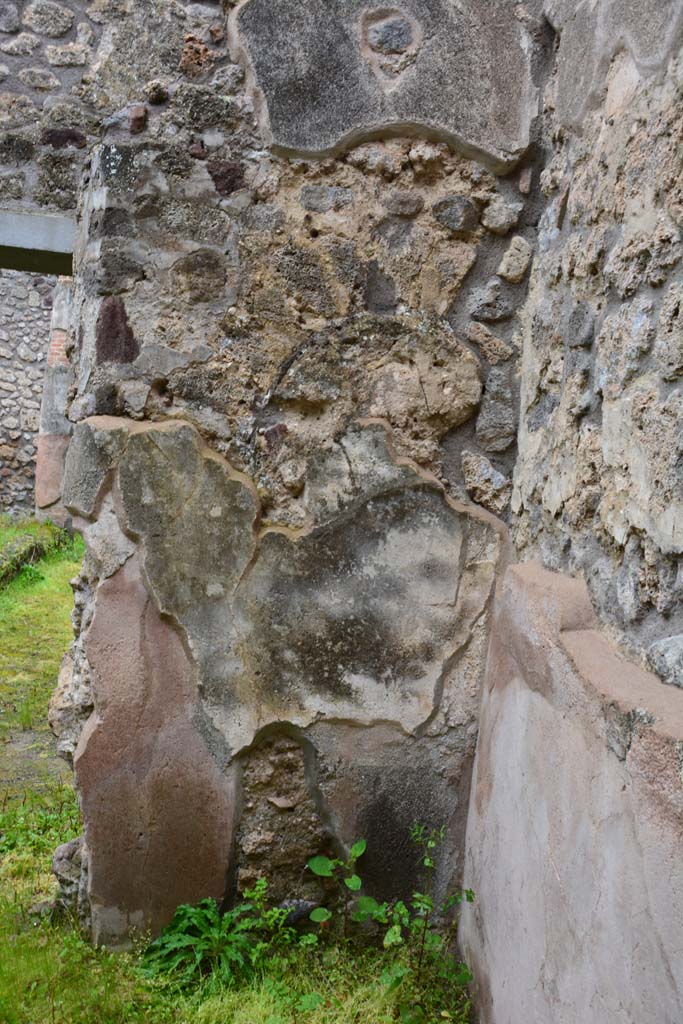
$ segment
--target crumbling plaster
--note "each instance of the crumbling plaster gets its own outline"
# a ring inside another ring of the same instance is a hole
[[[438,882],[444,888],[459,870],[468,777],[475,745],[481,649],[504,532],[494,517],[447,500],[437,481],[391,455],[383,426],[368,424],[344,435],[310,475],[305,494],[315,524],[303,531],[262,528],[254,485],[207,448],[189,425],[169,420],[156,424],[97,417],[78,426],[67,460],[64,498],[88,544],[87,575],[99,581],[96,606],[81,658],[71,658],[51,716],[65,752],[72,754],[84,811],[93,933],[102,941],[118,941],[143,921],[157,928],[186,894],[187,884],[181,865],[193,840],[177,827],[177,801],[192,808],[192,827],[208,846],[207,872],[224,837],[223,874],[213,874],[209,892],[223,895],[232,834],[240,822],[237,788],[251,784],[241,765],[262,735],[282,734],[312,750],[315,761],[314,788],[320,821],[310,827],[311,810],[299,822],[309,842],[332,844],[378,827],[352,781],[362,765],[367,802],[384,798],[383,846],[367,853],[366,875],[386,889],[385,860],[393,848],[392,886],[410,886],[404,839],[412,815],[463,819],[453,831]],[[168,632],[168,648],[177,649],[185,688],[182,700],[160,684],[154,653],[157,629]],[[174,757],[180,731],[193,752],[192,784],[216,789],[219,771],[232,794],[220,808],[186,791],[184,770]],[[139,652],[122,653],[138,593],[147,594]],[[237,857],[249,859],[256,841],[243,818]],[[127,778],[135,776],[149,797],[132,805]],[[279,808],[286,834],[302,798]],[[89,674],[93,697],[78,704],[69,697],[83,690],[82,672]],[[276,855],[280,832],[271,832],[267,844]],[[173,771],[173,793],[164,789],[167,772]],[[125,661],[112,680],[112,658]],[[390,812],[399,785],[401,808]],[[138,881],[133,889],[126,883],[131,870]],[[302,866],[292,865],[291,878],[299,878]],[[300,836],[294,847],[310,854]],[[209,885],[202,873],[192,886]],[[350,756],[348,730],[355,735]]]
[[[441,142],[407,138],[364,143],[334,160],[285,160],[264,148],[241,66],[231,63],[221,23],[206,8],[203,32],[180,38],[175,75],[144,81],[183,15],[178,5],[157,11],[162,23],[141,73],[137,49],[123,65],[118,41],[147,26],[137,6],[106,26],[88,78],[89,94],[122,104],[93,149],[82,198],[70,355],[74,376],[67,414],[75,429],[63,482],[63,501],[87,539],[87,559],[75,592],[77,640],[63,670],[50,717],[63,753],[74,761],[86,821],[81,904],[98,938],[120,943],[143,921],[158,929],[187,894],[182,868],[156,865],[173,826],[174,802],[163,789],[131,813],[127,785],[109,782],[135,775],[151,794],[175,729],[194,730],[205,786],[214,787],[214,764],[226,775],[225,807],[206,829],[237,837],[237,849],[223,857],[223,874],[211,875],[211,841],[200,883],[217,896],[231,894],[278,846],[264,812],[246,813],[263,772],[248,768],[277,733],[300,746],[308,765],[300,812],[281,807],[282,827],[304,860],[323,841],[339,849],[360,831],[375,840],[366,871],[378,891],[388,890],[388,864],[398,887],[410,892],[413,858],[406,836],[414,816],[449,822],[449,845],[439,885],[459,879],[478,702],[495,574],[509,557],[506,530],[517,408],[515,310],[523,301],[534,242],[533,168],[502,179]],[[107,676],[107,627],[128,589],[143,586],[165,629],[171,623],[188,660],[177,679],[195,678],[195,704],[174,711],[157,689],[151,626],[127,672],[122,708]],[[122,749],[115,737],[137,705],[158,722],[159,752],[150,760],[145,742]],[[125,887],[130,870],[150,879],[149,898]],[[125,822],[115,843],[110,835],[112,815]],[[278,801],[279,769],[274,767],[272,797]],[[134,839],[154,832],[144,850]],[[102,817],[104,777],[109,811]]]

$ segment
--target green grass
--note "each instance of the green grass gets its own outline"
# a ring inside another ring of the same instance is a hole
[[[78,930],[76,922],[37,917],[31,910],[55,897],[57,887],[49,869],[55,848],[82,832],[76,795],[71,785],[54,783],[46,791],[27,790],[21,797],[7,798],[0,812],[0,1024],[135,1024],[154,1021],[163,1024],[182,1020],[177,1014],[176,1000],[139,976],[134,957],[94,949]]]
[[[30,907],[54,897],[56,885],[49,868],[55,847],[82,832],[74,787],[56,780],[43,771],[44,746],[50,748],[47,708],[64,653],[72,636],[70,617],[73,601],[69,581],[79,570],[83,555],[83,542],[77,537],[73,543],[50,553],[0,591],[0,1024],[133,1024],[150,1021],[179,1021],[174,1002],[138,976],[132,959],[92,949],[71,922],[52,923],[29,914]],[[30,728],[39,739],[28,752],[30,776],[17,782],[13,738]],[[13,527],[0,520],[0,543],[12,539]]]
[[[330,954],[303,952],[246,985],[222,990],[210,981],[186,994],[167,984],[151,982],[141,976],[135,954],[112,954],[94,949],[70,925],[31,924],[21,899],[0,905],[0,1020],[5,1024],[136,1024],[147,1022],[158,1024],[392,1024],[399,1019],[397,1007],[406,994],[391,993],[378,981],[382,968],[380,952],[331,949]],[[444,1019],[459,1020],[439,1010],[423,1019],[426,1024],[443,1024]],[[305,998],[319,996],[318,1006],[305,1010]]]
[[[23,901],[5,897],[0,905],[0,1020],[5,1024],[137,1024],[141,1022],[181,1022],[176,1001],[137,978],[133,958],[92,949],[75,928],[66,925],[34,924],[26,916]]]
[[[379,979],[387,965],[386,956],[381,950],[335,947],[326,950],[300,953],[277,970],[259,978],[247,987],[213,992],[210,982],[185,1001],[183,1020],[190,1024],[320,1024],[392,1024],[400,1020],[399,1007],[410,1003],[411,994],[423,1003],[430,1002],[429,993],[402,988],[392,992]],[[451,1000],[434,998],[431,1012],[419,1020],[424,1024],[442,1024],[448,1020],[459,1022],[466,1019],[450,1006]],[[311,1009],[300,1009],[311,996],[317,1005]]]
[[[0,588],[4,586],[22,571],[25,581],[35,577],[35,562],[58,549],[70,546],[68,533],[49,522],[38,522],[34,520],[14,520],[6,516],[0,516]]]
[[[55,884],[50,873],[52,854],[57,845],[79,834],[81,830],[76,796],[72,787],[55,785],[45,793],[27,792],[22,800],[11,800],[0,814],[0,1023],[7,1024],[82,1024],[99,1021],[109,1024],[165,1019],[162,1006],[149,1016],[148,1011],[155,1001],[154,991],[137,980],[129,958],[115,956],[91,948],[71,922],[53,923],[38,919],[29,912],[33,906],[54,896]]]
[[[49,539],[54,533],[56,528],[51,524],[30,519],[15,519],[7,515],[0,515],[0,550],[12,541],[24,536],[30,536],[38,540]]]
[[[68,581],[78,572],[83,555],[83,542],[77,537],[71,545],[55,550],[0,590],[0,740],[9,728],[47,730],[47,706],[58,675],[60,662],[72,636],[70,617],[73,601]]]

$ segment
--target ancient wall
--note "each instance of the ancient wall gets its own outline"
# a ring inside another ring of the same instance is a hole
[[[533,564],[511,568],[499,590],[487,666],[468,828],[466,879],[480,898],[462,923],[461,942],[475,969],[479,1010],[484,1024],[514,1024],[521,1019],[570,1023],[653,1020],[675,1024],[683,1015],[683,980],[680,967],[682,879],[678,865],[683,829],[683,712],[681,663],[683,502],[682,375],[680,158],[682,5],[617,2],[546,5],[558,33],[556,67],[543,97],[547,163],[540,180],[548,203],[539,224],[538,248],[522,322],[521,422],[512,503],[513,537],[521,560],[540,560],[553,574]]]
[[[682,63],[678,53],[682,36],[680,5],[602,4],[582,6],[555,4],[553,17],[561,33],[556,73],[544,99],[548,137],[554,144],[541,180],[548,204],[540,224],[539,247],[530,296],[523,315],[522,426],[513,500],[515,542],[521,558],[540,558],[547,566],[584,576],[601,619],[630,650],[642,656],[666,682],[683,686],[683,428],[682,212],[680,163]],[[583,73],[577,76],[577,54],[581,54]]]
[[[1,0],[0,9],[0,209],[75,212],[81,171],[88,155],[88,143],[99,131],[99,119],[93,97],[88,94],[88,76],[101,30],[97,4],[63,3],[52,0]]]
[[[514,312],[523,304],[535,238],[537,168],[522,159],[534,134],[537,97],[551,38],[533,11],[507,9],[494,25],[481,11],[413,0],[399,10],[350,5],[319,34],[285,4],[244,3],[227,23],[216,5],[120,4],[101,20],[102,40],[88,75],[87,94],[127,113],[107,116],[91,156],[83,194],[69,358],[75,375],[67,412],[76,431],[67,456],[63,498],[89,548],[77,594],[78,640],[62,674],[51,717],[63,753],[73,759],[84,815],[87,906],[98,941],[125,942],[132,928],[161,927],[178,903],[208,894],[230,897],[258,871],[268,872],[278,893],[298,895],[306,857],[368,837],[366,876],[376,892],[411,892],[415,867],[407,832],[415,817],[448,824],[449,841],[439,886],[459,881],[480,693],[495,578],[509,556],[506,530],[517,425],[519,349]],[[435,93],[430,84],[448,46],[465,34],[469,53]],[[301,73],[293,96],[281,71],[292,63],[271,59],[289,46]],[[493,59],[493,30],[506,40],[506,63]],[[342,84],[359,92],[357,104],[337,104]],[[324,64],[334,39],[341,39],[334,66]],[[473,98],[466,110],[451,99],[464,91]],[[485,96],[474,87],[483,72],[489,84]],[[321,66],[336,84],[322,89]]]
[[[29,514],[33,511],[36,450],[53,299],[54,279],[19,272],[0,270],[0,512],[15,514]]]

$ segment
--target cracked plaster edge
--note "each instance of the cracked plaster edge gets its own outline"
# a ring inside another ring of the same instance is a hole
[[[229,479],[241,483],[253,497],[259,525],[257,535],[259,540],[268,533],[284,534],[295,540],[310,534],[325,523],[314,521],[312,514],[309,522],[302,527],[295,528],[282,525],[268,525],[261,527],[262,506],[255,483],[248,474],[233,467],[227,458],[212,448],[197,426],[189,419],[175,417],[167,419],[138,421],[126,417],[94,416],[83,419],[79,424],[109,431],[122,430],[130,437],[155,431],[171,431],[181,427],[190,429],[196,436],[201,454],[224,468]],[[504,569],[512,559],[512,542],[508,526],[494,514],[473,502],[465,501],[450,494],[443,482],[433,473],[408,456],[399,455],[394,442],[394,429],[388,420],[380,417],[360,417],[350,421],[346,430],[355,425],[361,428],[379,427],[383,430],[388,455],[396,467],[410,469],[422,484],[426,484],[439,493],[451,509],[461,515],[474,520],[494,530],[501,544],[501,555],[504,551],[509,556],[504,564]],[[84,515],[74,506],[68,507],[72,514],[89,522],[97,519],[106,488],[107,477],[118,468],[113,466],[104,477],[94,504],[94,512],[90,515]]]

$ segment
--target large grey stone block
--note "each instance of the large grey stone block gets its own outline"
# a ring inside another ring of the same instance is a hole
[[[512,5],[501,5],[491,0],[464,0],[456,5],[445,0],[403,0],[395,6],[379,6],[359,0],[310,0],[304,6],[295,0],[245,0],[231,16],[233,53],[250,66],[263,128],[273,149],[290,154],[320,156],[340,151],[368,138],[391,134],[408,134],[440,138],[502,170],[514,164],[528,146],[531,121],[538,107],[530,69],[531,48],[523,24],[515,18]]]

